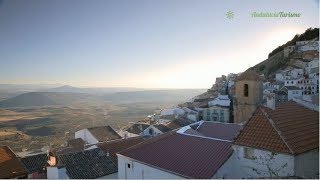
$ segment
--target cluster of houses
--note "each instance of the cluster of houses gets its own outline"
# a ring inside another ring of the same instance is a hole
[[[133,123],[116,131],[111,126],[94,127],[80,130],[75,132],[74,139],[69,140],[64,147],[50,148],[35,153],[22,155],[14,152],[7,146],[0,146],[0,178],[37,178],[60,179],[92,179],[96,178],[113,179],[178,179],[185,178],[200,179],[223,178],[319,178],[319,105],[316,101],[319,97],[319,62],[318,55],[319,49],[315,45],[318,41],[304,41],[284,49],[285,57],[293,57],[291,66],[277,73],[274,79],[267,79],[251,70],[238,74],[218,77],[206,97],[195,97],[190,101],[172,108],[164,109],[157,111],[145,120]]]

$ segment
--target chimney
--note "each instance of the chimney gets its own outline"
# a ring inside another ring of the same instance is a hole
[[[275,93],[269,93],[267,96],[267,107],[273,110],[275,110]]]

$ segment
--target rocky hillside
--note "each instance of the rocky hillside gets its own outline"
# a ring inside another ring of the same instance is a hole
[[[290,56],[285,58],[283,54],[283,51],[284,47],[288,46],[295,45],[297,41],[302,41],[315,39],[319,39],[319,28],[308,28],[303,34],[294,36],[294,38],[286,43],[278,47],[271,52],[269,54],[269,58],[265,60],[258,64],[250,68],[251,69],[255,70],[258,74],[263,74],[267,77],[271,77],[274,76],[275,72],[281,69],[284,69],[290,65],[290,60],[292,56],[293,55]],[[294,54],[293,54],[294,57],[296,55]]]

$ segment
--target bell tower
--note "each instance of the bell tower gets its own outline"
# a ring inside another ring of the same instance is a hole
[[[263,88],[262,82],[258,74],[251,70],[246,71],[236,78],[235,87],[234,109],[234,122],[238,124],[241,124],[247,121],[251,117],[253,113],[262,102],[263,91],[262,86]]]

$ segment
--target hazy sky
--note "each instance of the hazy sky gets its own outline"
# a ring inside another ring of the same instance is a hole
[[[215,81],[215,77],[232,72],[237,73],[246,69],[267,58],[269,52],[292,38],[295,34],[304,32],[308,27],[319,27],[319,20],[318,1],[312,0],[263,1],[207,0],[60,0],[17,0],[0,1],[0,83],[57,83],[78,86],[165,88],[210,88]],[[281,12],[302,13],[300,18],[251,18],[251,12]],[[227,11],[231,11],[235,14],[233,19],[226,18]]]

